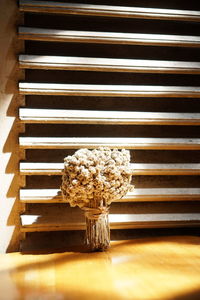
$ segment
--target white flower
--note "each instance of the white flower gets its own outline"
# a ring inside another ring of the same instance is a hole
[[[98,199],[105,202],[104,205],[108,205],[113,201],[122,197],[130,190],[131,186],[130,182],[131,182],[130,156],[129,151],[123,149],[120,151],[116,149],[112,150],[108,148],[100,148],[89,151],[91,150],[85,149],[81,149],[75,152],[74,155],[66,157],[64,160],[64,174],[62,178],[62,186],[61,186],[63,197],[69,202],[71,206],[77,206],[82,207],[90,205]]]

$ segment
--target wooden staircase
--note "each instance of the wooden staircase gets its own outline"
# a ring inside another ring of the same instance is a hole
[[[129,7],[114,5],[87,4],[43,1],[19,0],[19,10],[24,13],[24,26],[19,27],[19,39],[25,40],[25,53],[19,55],[19,67],[25,70],[25,80],[19,83],[19,93],[25,96],[27,106],[19,108],[19,122],[25,125],[26,131],[19,139],[19,145],[26,153],[26,160],[20,163],[20,176],[26,176],[26,186],[20,190],[20,201],[25,204],[25,210],[21,217],[21,230],[25,233],[49,231],[84,230],[84,219],[81,210],[77,208],[71,208],[61,198],[60,188],[64,157],[83,147],[92,149],[101,146],[130,149],[135,190],[126,195],[123,199],[112,204],[110,215],[110,222],[112,230],[142,228],[187,227],[200,226],[200,129],[200,87],[199,83],[200,65],[200,57],[199,53],[200,39],[198,32],[200,25],[200,12],[196,10],[155,8]]]

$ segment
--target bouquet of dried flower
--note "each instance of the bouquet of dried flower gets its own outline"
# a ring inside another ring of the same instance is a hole
[[[71,207],[78,206],[84,210],[86,219],[86,242],[90,250],[104,250],[109,247],[110,239],[110,233],[108,217],[110,203],[121,198],[132,188],[131,181],[130,155],[129,151],[123,149],[121,150],[105,148],[99,148],[94,150],[82,149],[75,152],[74,155],[66,157],[64,160],[64,174],[62,178],[62,185],[61,187],[63,198],[70,203]]]

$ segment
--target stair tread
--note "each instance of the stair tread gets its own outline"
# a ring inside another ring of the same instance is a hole
[[[126,138],[98,137],[74,137],[70,138],[66,137],[19,137],[19,144],[21,148],[31,148],[40,149],[44,148],[55,149],[75,149],[84,147],[87,148],[95,148],[101,146],[105,146],[113,148],[142,149],[200,149],[200,138]]]
[[[53,109],[43,109],[23,108],[19,108],[19,118],[22,122],[27,123],[62,123],[97,124],[122,124],[161,124],[168,125],[166,124],[179,125],[196,125],[200,124],[200,113],[175,113],[155,112],[125,111],[109,111],[87,110],[75,110]]]
[[[93,43],[116,44],[123,44],[132,45],[136,44],[143,45],[159,45],[163,46],[200,47],[200,36],[178,35],[151,34],[133,33],[109,32],[83,31],[62,30],[52,29],[48,29],[28,27],[19,27],[19,38],[25,40],[53,41],[62,42],[76,42]]]
[[[150,60],[128,59],[117,59],[105,58],[83,57],[61,56],[50,56],[28,55],[19,55],[19,66],[22,68],[49,69],[74,70],[100,71],[117,72],[115,71],[124,72],[148,72],[171,73],[200,73],[200,63],[198,62],[173,61],[157,60]]]
[[[172,175],[179,174],[185,175],[188,174],[200,174],[200,164],[198,163],[166,163],[168,164],[160,163],[161,164],[156,163],[152,164],[153,163],[133,163],[135,164],[131,164],[132,174],[135,175],[142,175],[146,174],[151,175],[149,174],[155,175],[174,174]],[[47,174],[50,175],[61,175],[63,172],[64,164],[62,163],[53,163],[25,162],[21,162],[20,165],[20,173],[23,175],[43,175]]]
[[[42,1],[24,0],[20,0],[19,5],[20,11],[29,12],[49,13],[70,14],[90,15],[99,16],[119,17],[124,18],[133,18],[156,19],[183,20],[186,21],[200,21],[199,11],[191,10],[164,9],[158,8],[132,7],[119,6],[103,5],[98,5],[78,3],[66,3],[50,1]]]
[[[147,227],[145,228],[156,227],[165,227],[194,226],[199,225],[200,219],[200,213],[170,213],[138,214],[111,214],[110,212],[109,217],[110,225],[111,229],[140,228]],[[27,214],[21,215],[22,231],[42,231],[49,230],[47,231],[62,230],[76,230],[85,229],[85,224],[84,217],[82,212],[76,210],[69,214],[67,219],[65,214],[60,213],[59,220],[57,216],[58,215]]]
[[[78,84],[69,84],[47,83],[39,83],[19,82],[19,93],[26,95],[39,95],[43,94],[48,95],[57,95],[98,96],[136,97],[196,97],[200,97],[200,86],[168,86],[134,85],[116,85]]]
[[[125,196],[121,199],[115,202],[126,202],[149,201],[173,201],[200,200],[200,188],[136,188]],[[54,203],[63,202],[62,195],[60,189],[20,189],[20,201],[28,203]]]

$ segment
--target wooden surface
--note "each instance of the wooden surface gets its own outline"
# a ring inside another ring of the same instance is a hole
[[[19,2],[20,6],[19,7],[20,11],[29,12],[63,14],[88,15],[99,16],[117,17],[126,18],[133,18],[156,19],[178,20],[189,21],[195,21],[199,22],[200,18],[199,11],[184,10],[170,9],[148,8],[142,7],[128,7],[120,6],[100,5],[96,5],[80,3],[67,3],[48,1],[20,0]]]
[[[73,252],[69,252],[45,254],[34,253],[25,255],[18,253],[0,255],[0,294],[2,300],[37,299],[47,299],[58,300],[62,299],[79,300],[89,299],[106,300],[114,299],[119,300],[127,299],[148,300],[162,300],[200,299],[200,252],[199,250],[200,238],[196,236],[162,236],[160,237],[136,238],[133,240],[128,240],[112,242],[111,247],[107,252],[87,253],[78,248]]]
[[[200,74],[200,62],[177,61],[151,60],[127,59],[115,59],[109,58],[87,57],[58,56],[54,56],[24,55],[19,55],[19,67],[29,69],[43,69],[66,70],[79,70],[92,71],[115,72],[130,72],[159,73],[163,73],[186,74]]]
[[[84,31],[61,30],[53,29],[48,29],[28,27],[19,27],[19,39],[26,40],[49,41],[56,42],[75,42],[90,43],[113,44],[140,45],[166,46],[187,47],[200,47],[200,36],[176,35],[152,34],[132,33],[110,32]]]

